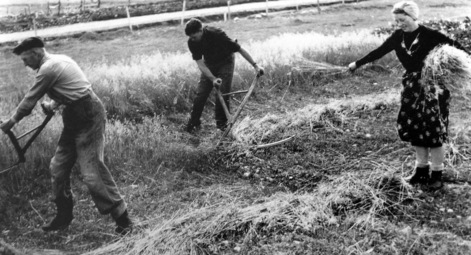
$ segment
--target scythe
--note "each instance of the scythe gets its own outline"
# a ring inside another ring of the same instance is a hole
[[[18,161],[11,166],[5,169],[0,171],[0,174],[4,173],[8,171],[22,163],[26,162],[25,154],[27,150],[52,118],[54,115],[54,111],[44,111],[47,112],[46,117],[41,124],[28,131],[21,135],[17,137],[14,134],[11,130],[5,132],[8,136],[11,141],[18,156]],[[32,133],[33,133],[29,139],[22,148],[20,145],[19,140]]]

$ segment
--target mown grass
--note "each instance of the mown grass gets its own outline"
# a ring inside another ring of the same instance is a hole
[[[92,254],[389,254],[469,254],[469,185],[451,184],[441,192],[431,193],[410,187],[401,179],[412,170],[413,152],[406,144],[399,142],[394,129],[400,74],[392,57],[386,57],[378,63],[391,71],[368,67],[353,75],[345,74],[330,76],[297,74],[291,71],[301,58],[344,66],[383,40],[364,32],[326,36],[315,33],[305,33],[275,36],[263,42],[254,42],[247,46],[269,71],[244,112],[248,117],[235,127],[233,144],[214,150],[219,134],[214,131],[210,110],[205,111],[203,131],[194,136],[181,132],[192,97],[191,85],[196,82],[198,71],[187,54],[158,54],[136,57],[114,65],[92,63],[83,65],[95,88],[106,103],[111,117],[107,131],[106,160],[124,194],[137,225],[133,235],[120,239],[111,234],[113,223],[109,218],[98,216],[76,169],[73,173],[73,185],[76,196],[76,218],[68,230],[45,234],[37,228],[53,213],[45,195],[49,187],[47,169],[48,159],[52,156],[60,127],[60,120],[56,117],[28,154],[29,163],[1,178],[13,199],[7,199],[3,211],[2,236],[15,246],[31,250],[36,248],[63,249],[79,254],[88,251]],[[468,113],[457,104],[453,107],[451,148],[447,155],[447,170],[468,181]],[[234,89],[245,87],[254,74],[239,58]],[[295,134],[295,139],[283,145],[260,150],[254,149],[254,145],[274,141]],[[8,164],[14,158],[5,140],[0,147],[2,154],[7,156]],[[36,112],[19,130],[42,119],[41,113]],[[22,95],[19,91],[11,101],[15,104]],[[12,110],[5,104],[2,109]],[[329,44],[319,44],[324,39]]]

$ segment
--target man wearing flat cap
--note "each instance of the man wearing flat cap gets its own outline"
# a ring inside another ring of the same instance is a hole
[[[74,60],[67,56],[47,53],[42,40],[36,36],[26,39],[13,49],[13,53],[19,56],[25,65],[36,71],[35,82],[21,101],[12,117],[0,125],[1,129],[5,132],[9,130],[26,116],[30,114],[38,101],[46,94],[53,100],[42,104],[45,111],[54,111],[58,106],[64,105],[62,116],[64,127],[55,154],[50,163],[54,201],[57,207],[57,214],[50,222],[41,228],[45,231],[51,231],[63,229],[69,226],[73,218],[73,202],[70,184],[70,176],[72,168],[77,161],[84,180],[95,204],[101,214],[111,214],[117,225],[115,231],[120,234],[129,233],[132,229],[132,222],[129,217],[126,204],[121,196],[109,170],[104,163],[104,147],[106,114],[103,104],[93,91],[90,83],[81,69]]]

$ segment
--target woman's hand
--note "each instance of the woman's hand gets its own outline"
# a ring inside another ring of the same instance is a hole
[[[349,71],[353,72],[354,71],[357,69],[356,62],[353,62],[349,64],[348,67]]]

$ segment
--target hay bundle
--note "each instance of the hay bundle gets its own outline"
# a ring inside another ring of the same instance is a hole
[[[291,73],[308,74],[312,75],[319,74],[339,74],[347,71],[345,67],[333,65],[331,64],[313,61],[302,58],[301,58],[297,60],[292,65]]]
[[[421,85],[425,88],[425,93],[433,93],[433,91],[439,92],[443,89],[446,88],[458,95],[464,95],[471,92],[471,57],[465,52],[449,45],[443,45],[433,49],[425,59],[422,71]]]

